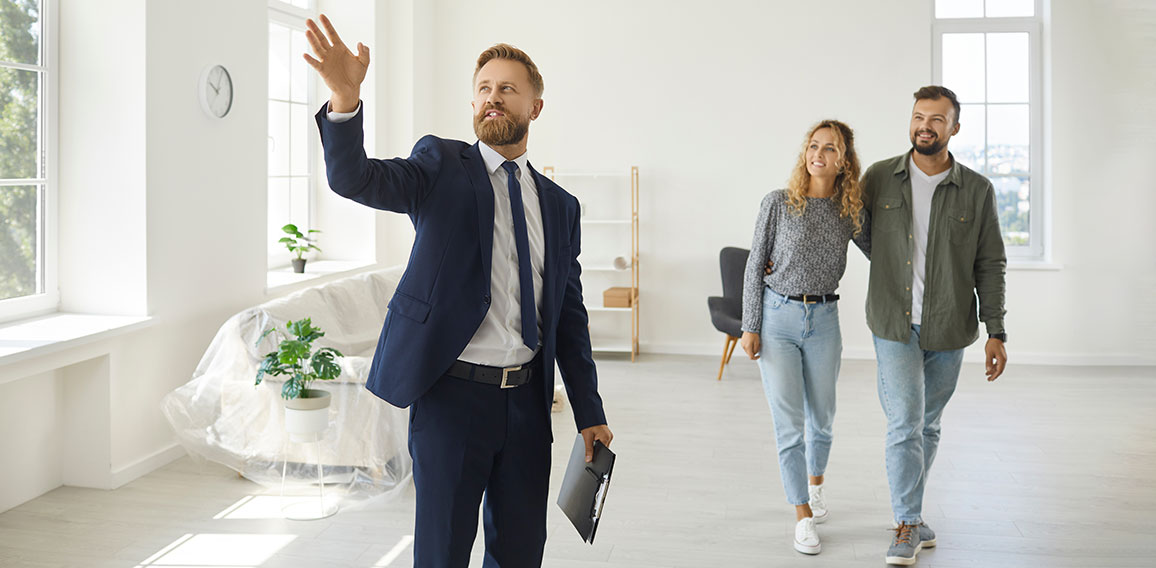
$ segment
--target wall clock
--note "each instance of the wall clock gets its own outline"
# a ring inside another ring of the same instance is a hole
[[[229,113],[233,99],[233,85],[231,77],[226,68],[220,65],[211,65],[202,72],[198,85],[199,97],[203,110],[212,117],[221,118]]]

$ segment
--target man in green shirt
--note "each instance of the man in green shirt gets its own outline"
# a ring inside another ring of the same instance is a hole
[[[985,347],[986,373],[989,382],[1000,376],[1006,364],[1004,314],[1006,256],[1000,231],[994,188],[988,179],[955,161],[947,148],[950,138],[958,132],[960,107],[954,92],[937,85],[917,90],[910,125],[911,151],[873,164],[863,176],[864,204],[871,217],[872,250],[867,305],[867,322],[873,333],[877,357],[879,397],[887,419],[886,463],[893,510],[898,527],[885,559],[889,564],[914,565],[919,549],[935,546],[935,535],[922,519],[922,502],[926,479],[937,449],[942,413],[956,386],[965,347],[977,340],[979,320],[984,323],[988,337]]]

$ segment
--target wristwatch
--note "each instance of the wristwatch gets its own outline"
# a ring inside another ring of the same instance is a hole
[[[1006,331],[1001,333],[989,333],[989,338],[993,339],[997,339],[1004,343],[1008,341]]]

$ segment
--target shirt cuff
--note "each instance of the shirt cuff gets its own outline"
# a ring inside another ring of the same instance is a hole
[[[332,123],[342,123],[351,119],[360,112],[362,103],[359,101],[357,109],[351,112],[335,112],[331,110],[327,110],[327,120]],[[329,103],[327,103],[327,109],[331,108],[330,107]]]

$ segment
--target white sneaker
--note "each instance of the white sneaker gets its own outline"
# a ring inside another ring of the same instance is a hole
[[[829,515],[823,491],[824,486],[822,484],[818,485],[809,485],[808,489],[809,495],[809,504],[814,517],[815,523],[822,523],[826,521]]]
[[[795,531],[794,549],[802,553],[812,555],[819,554],[821,547],[820,540],[815,527],[815,519],[812,517],[808,517],[801,520],[797,523]]]

